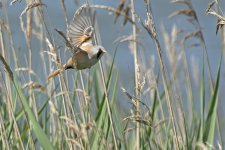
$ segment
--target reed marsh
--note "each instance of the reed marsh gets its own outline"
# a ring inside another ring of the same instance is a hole
[[[207,1],[175,0],[168,2],[163,0],[158,3],[154,0],[118,0],[114,2],[82,0],[59,0],[54,2],[35,0],[1,0],[0,5],[0,149],[128,149],[220,149],[224,149],[225,112],[223,108],[225,95],[223,91],[225,83],[224,73],[225,19],[225,7],[224,2],[215,0]],[[71,55],[65,41],[54,29],[60,30],[66,33],[67,26],[71,21],[76,10],[87,1],[95,16],[95,43],[103,45],[107,52],[100,61],[89,69],[64,71],[50,80],[46,80],[49,74],[62,66]],[[160,10],[164,7],[172,8],[165,14]],[[214,22],[206,22],[207,18],[211,18]],[[196,4],[203,4],[199,8]]]

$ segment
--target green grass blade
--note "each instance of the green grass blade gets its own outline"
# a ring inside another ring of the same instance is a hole
[[[217,113],[218,97],[220,78],[221,61],[223,59],[220,59],[220,62],[217,75],[216,83],[214,91],[212,97],[209,109],[206,120],[205,125],[204,138],[203,136],[204,143],[213,144],[214,135],[215,131],[216,119]]]
[[[25,112],[26,112],[27,115],[31,123],[31,127],[33,130],[40,144],[43,148],[43,149],[48,150],[53,150],[53,146],[50,141],[46,134],[44,132],[36,119],[34,114],[29,106],[27,99],[18,83],[17,82],[15,78],[14,78],[13,82],[17,92],[19,96]]]
[[[205,82],[204,69],[204,64],[203,62],[202,69],[202,77],[201,81],[200,94],[200,106],[201,104],[200,110],[201,108],[200,113],[200,122],[201,120],[200,126],[199,139],[202,143],[203,140],[203,138],[204,130],[203,132],[204,126],[204,116],[205,112],[204,114],[205,106],[205,87],[204,80]]]

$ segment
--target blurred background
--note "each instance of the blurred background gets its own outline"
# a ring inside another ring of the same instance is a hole
[[[195,0],[191,1],[197,16],[194,21],[188,14],[175,15],[175,11],[187,9],[186,5],[179,3],[175,4],[168,0],[151,0],[151,6],[156,30],[162,51],[162,55],[169,84],[172,99],[175,103],[173,107],[178,126],[180,122],[178,118],[177,100],[180,100],[183,106],[185,116],[188,118],[187,125],[192,132],[196,131],[195,126],[199,123],[202,118],[195,117],[200,113],[201,107],[200,102],[202,91],[201,87],[202,71],[204,66],[205,78],[204,85],[206,105],[205,110],[209,110],[212,94],[215,89],[210,87],[210,79],[208,71],[208,63],[211,70],[212,79],[214,86],[216,83],[217,73],[221,57],[224,55],[224,30],[219,30],[218,34],[216,34],[217,17],[205,14],[211,0]],[[34,81],[42,85],[47,87],[46,80],[47,75],[54,69],[57,69],[57,66],[49,55],[49,44],[47,39],[53,44],[56,51],[62,64],[64,64],[70,56],[70,51],[66,48],[65,41],[56,33],[55,29],[59,29],[66,33],[67,25],[66,16],[69,24],[75,12],[86,1],[78,0],[42,0],[43,7],[37,7],[43,11],[33,11],[32,30],[30,45],[28,43],[26,37],[22,29],[27,27],[27,12],[23,14],[29,0],[20,0],[11,5],[10,1],[0,0],[0,17],[1,25],[7,25],[1,31],[4,38],[7,52],[7,61],[14,72],[19,74],[18,79],[30,100],[34,100],[37,95],[37,109],[42,102],[42,97],[46,99],[46,115],[52,106],[47,106],[48,100],[55,103],[56,107],[60,107],[59,111],[63,114],[65,110],[61,108],[59,102],[52,98],[51,92],[58,96],[64,92],[57,85],[62,85],[57,75],[49,86],[46,91],[38,93],[26,89],[25,85],[30,81]],[[112,62],[114,53],[116,53],[112,78],[112,81],[116,81],[116,75],[118,72],[118,82],[116,98],[114,96],[112,90],[112,82],[110,86],[109,95],[116,99],[116,106],[121,108],[121,116],[125,116],[133,110],[132,105],[126,94],[120,89],[125,88],[130,95],[135,95],[135,82],[134,57],[132,49],[132,24],[129,22],[123,26],[124,17],[120,16],[115,22],[115,14],[102,9],[96,9],[97,17],[97,32],[99,31],[100,38],[101,43],[108,52],[101,58],[106,75]],[[135,4],[136,24],[137,22],[138,63],[140,71],[140,83],[144,85],[141,91],[141,101],[147,106],[152,109],[154,100],[165,98],[162,77],[155,43],[146,31],[138,21],[139,17],[143,22],[147,19],[144,1],[136,0]],[[213,126],[212,130],[217,129],[216,134],[220,134],[221,146],[224,141],[223,135],[225,123],[224,117],[225,113],[223,107],[225,104],[224,98],[225,80],[224,58],[222,57],[221,72],[218,97],[217,120],[222,130]],[[69,70],[63,73],[65,77],[72,100],[77,100],[75,84],[78,74],[75,70]],[[92,0],[91,3],[97,5],[105,5],[116,9],[121,0]],[[93,75],[94,70],[100,71],[95,68],[98,64],[89,70],[87,69],[83,71],[84,79],[99,79],[100,82],[102,77],[90,77],[87,75]],[[96,99],[99,93],[103,97],[103,90],[101,83],[97,86],[101,90],[97,95],[93,90],[88,93],[92,100]],[[222,16],[225,11],[225,1],[221,1],[218,10]],[[183,44],[182,41],[189,34],[201,30],[203,37],[197,35],[188,37]],[[158,89],[160,97],[154,98],[151,94],[152,90]],[[54,129],[59,129],[54,124],[54,118],[52,122],[48,120],[43,124],[53,125]],[[207,111],[201,116],[207,124],[206,113],[211,111]],[[162,112],[158,112],[159,116],[155,122],[161,121]],[[188,84],[186,79],[190,79],[191,88],[188,89]],[[5,72],[3,65],[0,65],[0,72]],[[127,0],[124,6],[129,6],[131,2]],[[11,34],[7,35],[6,29],[11,29]],[[65,3],[66,12],[62,6],[62,2]],[[157,84],[151,86],[157,77]],[[1,86],[5,87],[2,81],[0,84],[0,93],[1,91]],[[89,111],[86,112],[93,115],[92,118],[98,118]],[[26,74],[26,68],[29,68],[29,74]],[[165,100],[162,107],[166,109]],[[165,110],[165,116],[167,117],[169,113]],[[195,118],[198,118],[198,123],[195,124]],[[72,106],[76,106],[77,101],[73,103]],[[161,135],[167,135],[167,130]],[[188,67],[189,75],[185,72]],[[7,78],[2,74],[2,79]],[[97,106],[96,113],[100,110]],[[218,138],[213,138],[217,143]],[[84,81],[85,87],[88,81]],[[190,96],[190,89],[193,95]],[[68,82],[71,78],[73,82]],[[77,111],[82,111],[80,107]],[[43,117],[44,112],[39,117]],[[182,130],[179,135],[183,135]],[[51,112],[47,115],[52,116]]]
[[[134,85],[135,84],[129,81],[134,78],[134,65],[132,52],[130,51],[128,42],[124,42],[119,44],[114,42],[124,35],[128,36],[132,30],[132,26],[128,23],[124,26],[122,25],[124,18],[120,16],[115,24],[114,21],[115,15],[104,10],[97,10],[97,18],[102,44],[108,51],[107,56],[103,56],[103,60],[110,63],[110,57],[112,57],[117,45],[118,49],[117,56],[115,62],[120,78],[120,87],[124,87],[128,90],[132,90]],[[159,38],[163,51],[163,56],[166,60],[169,52],[165,50],[163,35],[162,31],[170,34],[173,28],[175,27],[179,30],[183,30],[186,32],[194,32],[196,30],[191,23],[187,21],[188,17],[179,16],[170,18],[168,17],[170,14],[178,9],[185,8],[182,4],[174,4],[167,0],[152,0],[152,9]],[[221,43],[220,34],[216,35],[216,18],[206,14],[206,9],[210,1],[202,0],[192,1],[193,5],[198,17],[204,37],[206,45],[208,50],[210,66],[211,66],[213,78],[215,80],[220,57],[223,49]],[[11,6],[9,1],[7,4],[7,12],[9,16],[15,47],[19,55],[21,66],[26,66],[25,58],[28,58],[28,51],[24,35],[20,27],[20,17],[25,5],[25,1],[20,1]],[[46,7],[44,7],[44,14],[45,23],[52,37],[57,43],[60,46],[65,46],[63,39],[54,31],[55,28],[66,32],[66,24],[62,10],[61,1],[57,0],[58,1],[43,1]],[[159,68],[157,55],[154,44],[146,31],[139,26],[138,40],[140,44],[138,47],[138,52],[143,56],[140,60],[146,64],[146,68],[154,67],[155,73],[160,72]],[[190,67],[191,73],[195,68],[195,72],[201,70],[203,57],[202,56],[202,47],[199,46],[188,48],[193,44],[199,43],[199,39],[191,39],[187,41],[187,57]],[[42,83],[46,77],[43,74],[43,66],[40,58],[39,43],[36,38],[32,38],[32,67],[41,79]],[[75,11],[79,6],[86,1],[72,1],[66,0],[65,3],[68,15],[68,22],[70,22]],[[143,1],[137,2],[136,3],[135,7],[137,15],[141,17],[143,20],[146,19],[146,14]],[[93,4],[98,4],[110,6],[116,8],[120,1],[118,0],[111,1],[101,0],[93,0]],[[61,61],[65,63],[71,52],[60,49],[59,51],[61,55]],[[191,81],[195,85],[194,88],[199,89],[199,82],[194,80],[199,80],[200,75],[195,75],[196,78]],[[224,71],[222,66],[221,88],[224,89]],[[182,54],[180,48],[176,49],[178,56]],[[196,101],[198,99],[198,93],[194,93]],[[1,15],[3,15],[5,10],[1,9]],[[223,1],[221,1],[221,6],[225,6]],[[68,72],[72,74],[74,70]],[[125,3],[128,5],[129,1]],[[169,67],[167,69],[169,72]]]

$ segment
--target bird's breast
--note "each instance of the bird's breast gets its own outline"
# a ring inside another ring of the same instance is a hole
[[[76,68],[79,70],[89,68],[93,66],[93,65],[97,63],[98,60],[97,57],[95,57],[89,58],[87,52],[81,51],[77,53],[74,57],[74,59],[76,63]]]

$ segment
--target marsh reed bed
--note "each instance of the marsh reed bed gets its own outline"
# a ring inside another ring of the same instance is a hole
[[[224,79],[224,52],[225,34],[223,26],[225,22],[224,9],[219,1],[214,0],[208,3],[205,13],[209,17],[214,17],[216,26],[212,28],[220,38],[221,47],[217,65],[217,69],[212,68],[209,52],[202,27],[204,23],[199,21],[198,15],[191,0],[173,0],[170,5],[176,5],[180,7],[167,16],[176,19],[185,18],[193,30],[189,31],[182,27],[174,25],[169,33],[166,28],[162,27],[155,22],[154,6],[150,0],[137,1],[131,0],[120,0],[113,6],[103,5],[96,2],[74,0],[74,1],[59,0],[61,17],[56,17],[67,25],[70,21],[68,10],[68,5],[72,4],[76,9],[83,3],[89,2],[90,8],[97,12],[96,20],[102,20],[98,18],[98,10],[102,15],[112,18],[115,24],[121,24],[121,28],[127,28],[130,34],[121,36],[111,42],[115,47],[106,47],[110,52],[105,56],[92,68],[80,71],[65,71],[51,80],[47,80],[48,74],[63,64],[66,58],[68,49],[65,43],[53,29],[59,27],[51,22],[51,14],[45,1],[33,0],[14,0],[10,1],[4,0],[0,2],[0,107],[0,149],[130,149],[224,149],[224,119],[220,104],[224,104],[222,83]],[[128,47],[127,53],[131,53],[133,61],[126,64],[133,67],[131,72],[128,67],[125,79],[134,86],[128,87],[121,85],[122,76],[116,62],[116,58],[125,59],[127,55],[118,56],[118,51],[122,51],[120,45],[124,44]],[[199,64],[194,60],[188,59],[188,50],[196,47],[200,50],[201,55],[198,59]],[[99,28],[104,22],[96,21],[95,33],[96,43],[107,43],[101,37]],[[9,16],[11,7],[19,7],[17,17],[12,20]],[[140,2],[146,16],[140,16],[136,10],[136,4]],[[149,48],[145,47],[149,41],[155,46],[151,51],[155,52],[153,57],[146,52]],[[19,22],[20,26],[15,26],[13,21]],[[141,40],[143,33],[148,35]],[[142,50],[144,46],[146,51]]]

